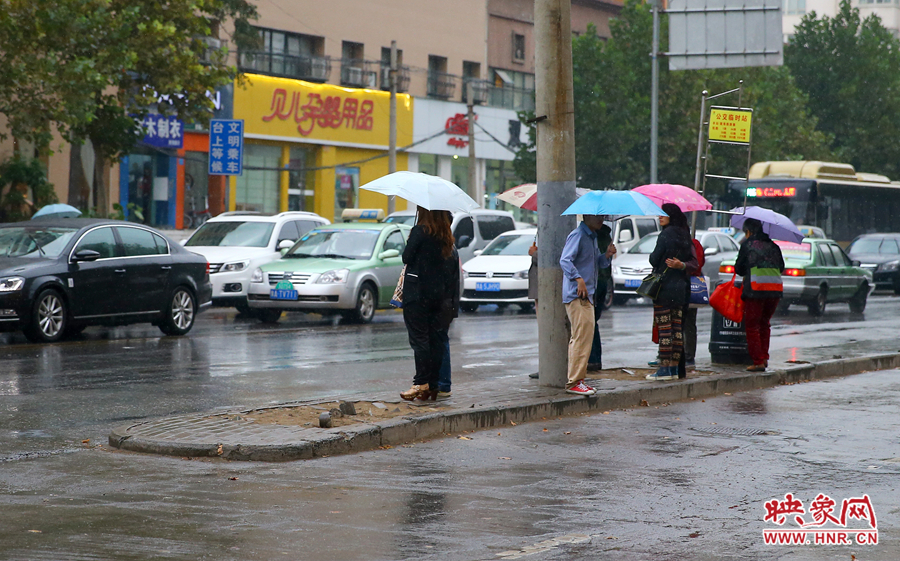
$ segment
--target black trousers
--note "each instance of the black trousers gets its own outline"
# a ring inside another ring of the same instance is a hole
[[[404,320],[408,331],[409,343],[414,353],[415,365],[415,373],[413,384],[418,385],[428,384],[431,389],[436,389],[438,385],[439,372],[442,362],[444,350],[444,343],[441,333],[445,328],[441,318],[441,304],[439,300],[418,300],[410,303],[404,302],[403,307]]]

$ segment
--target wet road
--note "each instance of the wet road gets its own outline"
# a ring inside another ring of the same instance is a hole
[[[215,309],[186,338],[164,338],[152,327],[90,328],[81,340],[46,346],[29,345],[19,336],[0,335],[0,502],[0,559],[269,559],[287,556],[305,559],[339,558],[414,559],[451,551],[454,559],[490,559],[497,553],[571,533],[606,534],[585,544],[562,546],[535,558],[579,558],[578,551],[597,553],[627,544],[628,558],[664,559],[676,544],[701,545],[698,551],[763,553],[759,494],[782,495],[798,473],[797,493],[821,484],[823,493],[877,492],[857,484],[883,485],[880,473],[896,474],[887,458],[897,458],[895,425],[884,426],[885,411],[896,412],[895,373],[806,385],[677,406],[554,422],[545,434],[532,424],[516,428],[516,439],[477,434],[472,441],[450,440],[358,456],[276,466],[191,461],[109,452],[91,446],[104,442],[110,427],[131,419],[372,390],[402,389],[408,385],[413,365],[399,313],[380,314],[371,326],[340,326],[314,316],[286,316],[278,326],[267,326]],[[900,313],[900,298],[876,296],[862,319],[835,305],[817,320],[798,310],[777,322],[772,360],[831,358],[832,354],[897,351],[896,318]],[[537,368],[535,316],[487,309],[460,319],[452,329],[454,381],[520,376]],[[634,364],[653,358],[649,308],[631,305],[605,314],[602,320],[607,366]],[[778,428],[782,437],[740,438],[740,449],[722,451],[735,437],[708,435],[692,429],[723,414],[724,426]],[[724,513],[687,516],[703,523],[702,537],[687,539],[680,533],[691,525],[679,519],[695,500],[710,509],[715,493],[741,493],[740,488],[754,499],[715,500],[738,508]],[[893,505],[877,511],[890,538]],[[741,411],[758,405],[713,405],[744,402],[754,395],[764,403],[763,411]],[[899,557],[869,555],[889,551],[888,539],[859,559]],[[831,426],[813,439],[803,430],[817,430],[816,422]],[[854,453],[870,460],[873,470],[855,464]],[[700,333],[709,333],[708,315],[701,314]],[[750,537],[738,539],[742,524],[754,529]],[[820,445],[838,459],[829,460],[814,450]],[[890,485],[877,491],[897,501]],[[786,422],[795,427],[791,437],[781,428]],[[784,401],[766,405],[774,394]],[[700,489],[715,491],[703,498]]]

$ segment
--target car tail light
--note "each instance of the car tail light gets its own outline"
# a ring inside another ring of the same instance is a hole
[[[721,265],[719,269],[720,274],[721,273],[734,273],[735,271],[734,266],[732,265]]]
[[[789,268],[791,269],[785,269],[783,275],[797,277],[801,277],[806,275],[805,269]]]

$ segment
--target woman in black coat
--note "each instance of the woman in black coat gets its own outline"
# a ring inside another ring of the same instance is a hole
[[[683,349],[684,345],[682,327],[683,313],[689,299],[690,289],[690,281],[687,272],[688,268],[696,268],[696,259],[693,253],[693,246],[686,217],[677,205],[667,203],[661,206],[668,216],[660,217],[660,224],[664,227],[658,237],[656,246],[650,257],[650,264],[654,267],[654,272],[662,274],[660,291],[654,301],[654,323],[658,330],[659,338],[659,370],[646,378],[653,380],[669,380],[677,378],[684,361]]]
[[[404,400],[425,399],[436,399],[438,391],[438,379],[444,353],[444,342],[442,335],[447,329],[455,316],[458,304],[459,268],[458,258],[454,251],[454,241],[446,211],[431,211],[419,207],[416,225],[412,228],[403,255],[406,271],[403,287],[403,312],[410,343],[414,353],[416,371],[412,388],[400,394]]]

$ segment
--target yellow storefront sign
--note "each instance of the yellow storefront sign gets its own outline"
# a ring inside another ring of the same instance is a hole
[[[390,93],[365,89],[345,88],[329,84],[319,84],[296,80],[248,74],[244,85],[235,84],[234,101],[234,118],[245,121],[245,134],[252,137],[336,145],[367,147],[388,147],[389,141]],[[413,111],[411,97],[406,94],[397,94],[397,145],[403,146],[411,143]]]
[[[752,110],[723,107],[713,107],[710,114],[709,129],[709,141],[739,144],[749,144],[751,139]]]

